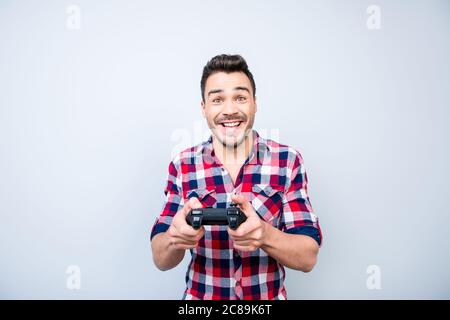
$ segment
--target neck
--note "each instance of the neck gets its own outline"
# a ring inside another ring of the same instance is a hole
[[[242,165],[246,160],[250,154],[252,150],[253,144],[253,131],[251,131],[245,138],[243,142],[239,146],[235,147],[226,147],[216,139],[214,137],[212,142],[215,155],[220,160],[222,164],[227,165]]]

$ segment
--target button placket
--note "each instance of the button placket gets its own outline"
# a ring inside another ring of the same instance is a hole
[[[234,291],[236,296],[240,299],[244,298],[243,297],[243,292],[241,284],[241,279],[242,273],[240,269],[238,273],[237,271],[235,274],[235,287]]]
[[[233,249],[233,258],[235,266],[234,281],[235,279],[235,287],[234,291],[236,296],[240,299],[242,299],[243,295],[243,291],[241,286],[242,274],[242,261],[241,257],[237,251]]]

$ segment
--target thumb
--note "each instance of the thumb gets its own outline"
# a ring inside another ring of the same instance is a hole
[[[184,213],[186,217],[192,209],[201,208],[202,208],[202,205],[198,199],[199,198],[193,197],[191,197],[185,204],[183,210],[184,208]]]
[[[237,204],[242,210],[246,216],[249,216],[250,213],[253,208],[249,201],[242,195],[240,194],[233,194],[231,198],[233,202]]]
[[[191,197],[189,200],[190,204],[192,209],[200,208],[204,207],[203,206],[197,197]]]

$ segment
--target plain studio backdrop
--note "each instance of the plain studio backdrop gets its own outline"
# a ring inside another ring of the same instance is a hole
[[[310,274],[287,270],[286,285],[289,299],[311,299],[450,298],[449,134],[450,98],[450,6],[448,1],[159,1],[0,1],[0,298],[123,299],[181,299],[189,254],[177,268],[162,273],[152,263],[149,232],[162,206],[167,167],[173,153],[203,140],[209,132],[200,111],[200,77],[205,62],[218,53],[240,53],[247,61],[256,79],[258,110],[254,127],[264,135],[299,149],[305,161],[311,202],[323,228],[324,240],[315,269]]]

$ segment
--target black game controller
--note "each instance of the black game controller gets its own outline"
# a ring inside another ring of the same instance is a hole
[[[231,204],[230,208],[214,208],[208,207],[206,208],[192,209],[189,213],[186,218],[187,223],[195,229],[199,229],[203,225],[228,225],[231,229],[235,230],[247,219],[245,215],[235,204]]]

